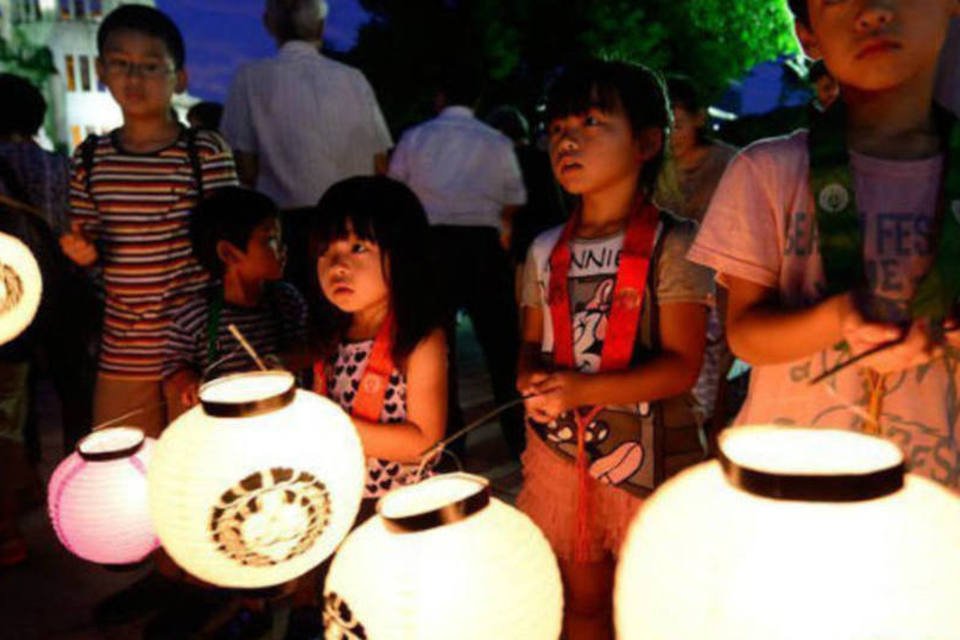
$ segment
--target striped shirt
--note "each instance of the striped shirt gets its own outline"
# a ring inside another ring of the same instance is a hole
[[[227,328],[233,323],[262,359],[270,360],[306,342],[307,306],[301,294],[290,284],[279,282],[269,284],[259,305],[250,308],[237,306],[221,300],[220,317],[217,323],[213,359],[210,352],[210,312],[214,297],[222,295],[222,291],[209,291],[195,296],[177,310],[167,329],[164,351],[163,377],[167,377],[182,369],[189,368],[206,380],[233,372],[255,370],[256,366]]]
[[[82,222],[86,234],[97,241],[106,295],[99,372],[116,377],[150,380],[160,380],[165,333],[171,311],[205,286],[209,277],[193,257],[189,234],[189,216],[197,201],[198,191],[185,130],[171,146],[146,154],[129,153],[120,146],[118,131],[98,138],[88,182],[81,145],[74,154],[70,185],[70,220]],[[217,133],[202,131],[194,139],[205,193],[224,186],[238,184],[231,150]]]

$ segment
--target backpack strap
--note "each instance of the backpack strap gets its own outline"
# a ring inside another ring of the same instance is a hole
[[[186,143],[188,156],[191,166],[199,200],[203,199],[204,195],[204,190],[202,165],[197,144],[197,137],[201,130],[197,128],[188,128],[186,132]]]
[[[80,147],[81,161],[85,176],[85,189],[88,195],[92,198],[92,174],[94,167],[96,149],[99,143],[100,136],[96,134],[89,134],[85,140],[81,143]]]

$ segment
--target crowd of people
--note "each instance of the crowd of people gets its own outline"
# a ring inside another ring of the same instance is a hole
[[[806,54],[822,60],[811,79],[818,89],[803,129],[738,150],[709,137],[705,105],[692,82],[622,61],[588,60],[564,65],[546,90],[542,111],[546,154],[520,111],[506,107],[478,119],[479,77],[460,69],[439,79],[435,99],[437,117],[405,131],[396,145],[364,74],[319,53],[328,6],[323,0],[266,0],[265,25],[279,46],[278,56],[239,69],[222,110],[207,103],[191,112],[189,129],[176,121],[170,99],[186,86],[184,42],[176,25],[161,11],[141,5],[123,5],[101,21],[97,72],[123,111],[122,127],[81,143],[69,163],[32,142],[45,114],[44,98],[23,78],[0,76],[9,116],[0,125],[3,230],[27,241],[43,267],[45,295],[35,326],[0,352],[0,567],[24,561],[29,550],[17,527],[18,502],[29,485],[30,413],[38,374],[51,375],[61,404],[67,450],[88,430],[123,415],[153,437],[197,402],[201,383],[254,365],[227,328],[235,324],[263,359],[296,373],[301,384],[333,399],[352,417],[368,461],[360,521],[371,516],[378,496],[433,472],[418,463],[420,454],[463,425],[456,383],[456,313],[469,314],[485,357],[497,403],[524,402],[500,418],[504,439],[525,474],[517,505],[539,526],[557,554],[565,589],[565,638],[610,638],[614,562],[631,518],[663,480],[714,454],[716,435],[734,411],[728,376],[735,355],[753,367],[738,422],[809,425],[861,430],[897,441],[913,471],[956,489],[960,484],[960,396],[958,302],[960,295],[960,187],[950,170],[960,155],[957,119],[933,102],[935,68],[956,3],[789,0]],[[876,352],[815,385],[816,376],[870,349]],[[317,606],[315,575],[297,596],[307,609]],[[168,585],[182,579],[159,557],[156,566]]]

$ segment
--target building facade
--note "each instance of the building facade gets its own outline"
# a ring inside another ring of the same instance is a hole
[[[121,125],[122,119],[120,109],[103,84],[98,81],[95,66],[97,55],[96,33],[103,16],[122,4],[141,4],[156,6],[154,1],[80,0],[0,0],[0,35],[8,49],[37,49],[45,47],[49,50],[55,72],[39,83],[49,105],[46,133],[53,145],[71,151],[90,133],[103,134]],[[196,99],[186,94],[175,97],[175,106],[181,115]]]

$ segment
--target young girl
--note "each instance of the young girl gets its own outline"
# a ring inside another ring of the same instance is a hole
[[[712,282],[710,271],[686,262],[684,255],[696,224],[676,218],[654,207],[648,199],[662,163],[664,140],[671,119],[660,81],[646,68],[625,63],[594,61],[566,69],[551,87],[546,101],[551,161],[556,178],[565,190],[579,197],[579,207],[566,225],[541,234],[530,248],[525,272],[523,295],[523,341],[518,388],[527,396],[528,446],[523,458],[525,482],[517,503],[543,530],[557,553],[566,591],[565,638],[612,638],[610,618],[614,558],[629,523],[643,499],[668,475],[703,456],[688,394],[700,368]]]
[[[367,456],[367,477],[360,517],[372,515],[375,499],[396,486],[417,481],[420,455],[442,438],[446,417],[446,341],[442,330],[427,243],[429,230],[425,212],[413,192],[399,182],[383,177],[356,177],[334,184],[318,203],[317,225],[312,238],[322,305],[317,317],[327,320],[319,332],[320,359],[315,363],[315,389],[333,399],[352,416]]]

